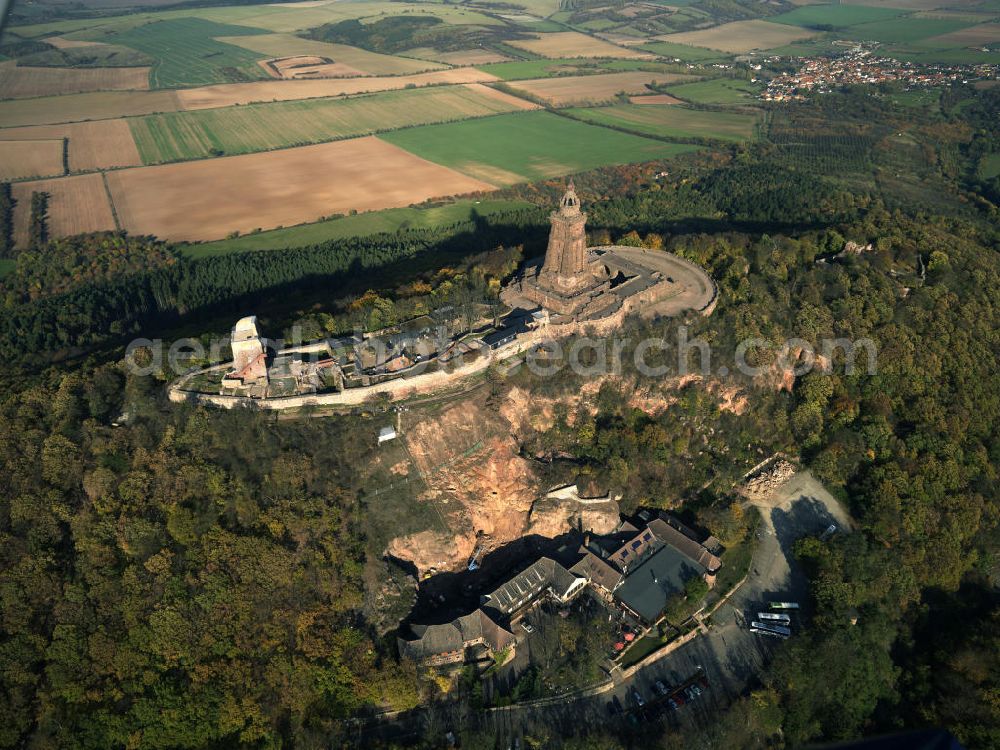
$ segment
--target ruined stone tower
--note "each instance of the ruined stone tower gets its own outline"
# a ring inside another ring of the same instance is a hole
[[[574,185],[571,180],[557,210],[550,214],[551,227],[548,244],[542,268],[538,278],[539,286],[562,295],[572,294],[589,285],[592,281],[587,264],[587,253],[585,229],[586,214],[581,211]]]

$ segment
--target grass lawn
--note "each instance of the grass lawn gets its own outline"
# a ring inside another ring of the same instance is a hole
[[[393,91],[344,99],[318,99],[167,113],[128,120],[144,164],[236,154],[323,142],[348,137],[364,135],[402,127],[492,115],[517,110],[518,106],[462,86],[450,86]]]
[[[758,118],[755,114],[695,110],[676,105],[644,105],[624,104],[598,108],[578,108],[569,110],[574,116],[598,124],[623,127],[650,135],[678,138],[701,137],[732,141],[742,141],[752,139]]]
[[[626,653],[621,663],[622,669],[627,668],[637,663],[655,651],[662,647],[668,642],[668,638],[657,635],[647,635],[635,643]]]
[[[945,64],[963,64],[996,63],[998,56],[996,52],[982,52],[976,49],[961,48],[930,50],[919,50],[913,47],[906,49],[886,49],[880,50],[881,54],[903,61],[924,64],[938,63]]]
[[[569,174],[601,166],[649,161],[668,157],[698,148],[687,144],[670,144],[596,127],[543,111],[510,114],[455,123],[411,128],[386,134],[381,138],[421,157],[497,185],[506,185]]]
[[[845,31],[844,36],[858,40],[871,40],[887,43],[910,43],[945,34],[975,25],[975,22],[949,19],[906,17],[855,25]],[[944,43],[943,47],[957,46],[953,43]]]
[[[639,48],[664,57],[675,58],[688,62],[698,62],[729,59],[727,55],[718,51],[671,42],[660,41],[643,45]]]
[[[978,167],[978,171],[981,178],[988,179],[1000,175],[1000,153],[995,153],[984,156],[981,160]]]
[[[679,98],[696,103],[717,104],[735,104],[750,103],[755,101],[761,87],[746,81],[727,79],[716,79],[679,85],[666,89],[669,93]]]
[[[832,28],[840,28],[895,18],[908,12],[902,9],[886,8],[857,5],[847,5],[831,4],[829,5],[813,5],[803,6],[784,14],[768,18],[768,21],[804,27],[820,28],[828,26]]]
[[[202,258],[229,253],[301,247],[338,239],[382,233],[389,233],[404,229],[416,229],[441,227],[469,220],[475,212],[482,216],[529,207],[533,204],[517,200],[483,200],[478,203],[471,201],[462,201],[431,208],[400,208],[366,213],[248,235],[236,238],[182,246],[180,251],[191,258]]]
[[[220,24],[194,17],[151,23],[111,35],[105,41],[132,48],[146,54],[155,60],[150,73],[151,88],[167,88],[179,86],[265,79],[268,74],[256,63],[263,55],[232,45],[216,41],[215,37],[249,35],[263,32],[251,28]]]
[[[927,88],[908,91],[902,91],[891,94],[889,98],[896,104],[908,107],[915,107],[934,106],[938,104],[940,97],[940,89],[934,88]]]

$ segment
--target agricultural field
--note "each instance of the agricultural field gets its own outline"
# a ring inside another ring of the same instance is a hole
[[[135,90],[149,89],[149,68],[66,68],[18,66],[12,61],[0,62],[0,97],[10,99],[40,97],[89,92]]]
[[[63,139],[36,140],[0,140],[0,179],[5,180],[52,176],[63,174]],[[0,131],[1,138],[4,131]]]
[[[1000,42],[1000,23],[984,23],[929,38],[924,40],[924,44],[942,47],[977,46]]]
[[[530,102],[483,87],[441,86],[421,89],[402,90],[342,99],[316,99],[274,104],[264,104],[163,114],[128,120],[144,164],[241,154],[340,139],[411,126],[485,116],[535,107]]]
[[[475,215],[482,216],[528,207],[533,204],[518,200],[466,200],[428,208],[398,208],[375,211],[318,222],[257,233],[218,241],[184,246],[180,250],[189,257],[200,258],[236,252],[283,249],[306,246],[333,240],[395,232],[400,230],[442,227],[469,220]]]
[[[865,23],[884,21],[903,15],[906,11],[896,7],[878,7],[863,5],[839,4],[806,5],[787,13],[771,17],[768,21],[802,27],[826,29],[838,29]]]
[[[445,84],[480,83],[496,80],[494,76],[474,68],[444,70],[406,76],[371,77],[367,78],[278,81],[273,80],[239,84],[224,84],[176,91],[180,109],[192,110],[275,101],[285,101],[358,94]]]
[[[215,23],[204,19],[191,17],[181,19],[158,21],[114,34],[103,40],[135,49],[155,59],[149,74],[149,83],[152,88],[168,88],[180,86],[254,80],[267,76],[257,62],[264,56],[241,47],[217,41],[216,37],[249,35],[256,33],[254,29]]]
[[[105,173],[122,227],[135,234],[151,234],[167,240],[213,240],[235,231],[242,233],[315,221],[330,214],[406,206],[439,197],[492,190],[494,186],[416,156],[373,136],[299,148],[158,166],[118,170]]]
[[[672,86],[668,90],[671,94],[684,100],[698,104],[749,104],[755,101],[761,87],[746,81],[731,79],[715,79]]]
[[[655,136],[677,138],[711,138],[729,141],[745,141],[754,137],[756,126],[760,119],[758,115],[732,112],[695,110],[679,106],[659,106],[624,104],[601,108],[573,109],[568,111],[574,116],[596,124],[624,128]]]
[[[871,40],[886,43],[911,43],[948,34],[975,25],[967,21],[909,17],[899,17],[890,20],[854,25],[842,32],[843,36],[861,41]]]
[[[381,54],[346,45],[301,38],[290,34],[265,34],[246,36],[221,36],[218,41],[243,48],[269,58],[274,58],[298,55],[313,55],[328,58],[368,75],[400,75],[416,73],[443,68],[443,64],[435,62]]]
[[[666,42],[703,47],[735,54],[749,52],[753,50],[766,50],[815,36],[817,32],[793,26],[773,23],[761,20],[732,22],[700,30],[667,35],[655,38]]]
[[[457,66],[477,66],[504,62],[510,60],[506,56],[494,51],[486,49],[468,49],[444,52],[432,48],[426,47],[408,50],[402,54],[409,57]]]
[[[507,185],[573,173],[602,166],[646,161],[670,157],[697,148],[686,144],[669,144],[598,127],[543,111],[503,115],[442,125],[433,125],[396,131],[379,137],[419,156],[496,185]]]
[[[595,73],[601,73],[605,68],[604,61],[583,60],[579,58],[571,59],[562,59],[546,59],[504,62],[477,66],[479,70],[490,74],[502,80],[509,81],[549,77]]]
[[[648,44],[643,44],[641,48],[660,56],[678,59],[687,62],[706,62],[727,59],[716,51],[668,41],[656,41]]]
[[[140,165],[142,163],[130,130],[128,122],[123,118],[54,125],[47,125],[0,129],[0,141],[42,139],[59,141],[59,157],[60,167],[58,171],[43,174],[60,174],[62,170],[62,139],[67,139],[69,168],[71,172]]]
[[[605,103],[614,100],[619,93],[632,94],[649,93],[648,84],[654,83],[664,84],[694,80],[695,76],[665,73],[652,73],[637,71],[610,74],[548,78],[512,82],[507,84],[512,88],[544,100],[549,104],[555,106],[563,106]]]
[[[0,123],[10,127],[75,122],[172,111],[182,108],[175,91],[143,91],[139,92],[105,92],[15,100],[0,101]]]
[[[629,97],[629,102],[633,104],[646,105],[668,105],[683,104],[682,100],[666,94],[649,94]]]
[[[645,59],[652,59],[649,54],[615,45],[579,32],[550,32],[536,35],[536,40],[512,40],[507,44],[549,58],[602,57]]]
[[[14,235],[15,245],[22,248],[26,245],[30,220],[30,204],[32,192],[49,192],[49,231],[52,236],[58,237],[97,231],[115,230],[115,222],[101,174],[89,174],[45,180],[13,183],[11,187],[16,204],[14,211]]]

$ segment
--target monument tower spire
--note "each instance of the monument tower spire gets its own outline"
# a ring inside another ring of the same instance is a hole
[[[588,269],[585,227],[586,221],[586,213],[582,212],[572,179],[570,179],[558,209],[549,214],[551,226],[548,245],[539,278],[539,285],[552,291],[562,294],[572,293],[588,285],[592,280]]]

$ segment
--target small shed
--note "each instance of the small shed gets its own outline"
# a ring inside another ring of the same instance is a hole
[[[378,444],[380,445],[396,438],[397,434],[393,426],[385,426],[380,429],[378,435]]]

